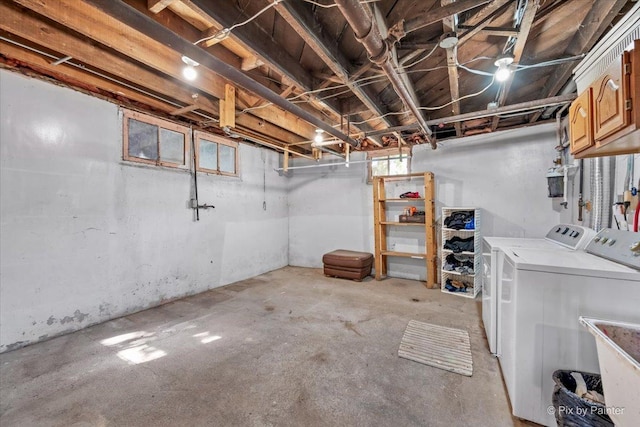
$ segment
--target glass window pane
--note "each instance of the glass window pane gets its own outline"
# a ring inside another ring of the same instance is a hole
[[[408,174],[408,157],[403,155],[402,159],[396,158],[398,159],[392,159],[388,162],[390,162],[390,175],[397,175]]]
[[[160,131],[160,160],[183,165],[185,164],[184,153],[184,134],[167,129],[161,128]]]
[[[386,157],[382,157],[384,158],[374,158],[372,162],[371,161],[372,173],[373,176],[388,175],[389,170],[388,167],[388,161]]]
[[[205,140],[206,139],[200,139],[199,148],[199,167],[205,169],[216,170],[218,169],[217,148],[217,143]]]
[[[130,118],[128,124],[128,155],[131,157],[135,157],[145,159],[158,160],[158,127],[154,125],[149,124]]]
[[[235,147],[220,144],[219,148],[219,152],[220,158],[219,160],[220,172],[235,173],[235,169],[236,159],[235,160],[236,151]]]

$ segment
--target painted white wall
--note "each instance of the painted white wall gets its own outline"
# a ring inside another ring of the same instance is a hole
[[[121,160],[122,143],[121,124],[116,105],[72,90],[0,70],[0,352],[159,304],[170,299],[200,292],[288,265],[287,179],[273,172],[279,160],[275,152],[241,144],[239,150],[241,178],[198,175],[200,202],[216,205],[215,210],[200,211],[200,221],[196,223],[188,203],[193,188],[189,172],[127,164]]]
[[[555,125],[548,124],[520,129],[445,141],[434,151],[428,145],[414,147],[411,172],[433,171],[436,179],[436,214],[439,218],[442,206],[470,206],[483,208],[482,231],[484,235],[519,237],[542,237],[552,225],[559,222],[561,209],[558,200],[548,198],[546,173],[556,155],[554,148],[557,144]],[[290,170],[289,197],[289,261],[292,266],[321,267],[323,253],[339,248],[373,252],[372,186],[366,183],[366,165],[362,163],[348,167],[340,166],[328,168]],[[425,280],[425,273],[422,260],[400,259],[389,264],[389,275]],[[424,244],[424,239],[417,237],[422,233],[403,229],[394,231],[389,243],[399,245],[406,250],[410,244]],[[386,188],[395,197],[403,192],[417,189],[419,183],[408,185],[399,183]],[[297,159],[295,165],[305,165],[311,162]],[[363,160],[364,154],[352,156],[352,160]]]

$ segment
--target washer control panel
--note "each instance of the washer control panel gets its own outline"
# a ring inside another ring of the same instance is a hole
[[[572,249],[583,249],[587,244],[595,235],[595,231],[589,228],[570,224],[558,224],[550,229],[545,238],[553,242]]]
[[[640,233],[609,228],[601,230],[589,243],[585,249],[587,252],[636,269],[640,270]]]

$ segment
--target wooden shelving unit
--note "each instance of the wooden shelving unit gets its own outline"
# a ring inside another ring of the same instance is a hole
[[[434,174],[430,172],[403,175],[385,176],[375,177],[373,182],[374,212],[375,256],[375,266],[376,280],[380,280],[387,276],[387,258],[392,257],[400,257],[424,260],[426,269],[426,287],[431,288],[437,288],[437,250],[435,220],[435,183]],[[425,233],[425,247],[416,248],[416,252],[409,252],[391,251],[387,249],[387,233],[389,227],[407,227],[407,229]],[[387,220],[387,212],[388,204],[424,204],[425,218],[425,223],[403,223]],[[423,179],[423,185],[424,197],[418,198],[386,198],[385,184],[392,181],[409,181],[413,179]]]

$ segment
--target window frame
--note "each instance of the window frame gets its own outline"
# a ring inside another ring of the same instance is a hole
[[[191,131],[189,127],[177,124],[170,121],[158,118],[132,110],[122,109],[123,113],[123,160],[125,161],[165,167],[189,170],[191,163],[190,147],[191,137]],[[160,139],[158,134],[158,141],[157,139],[158,159],[145,159],[129,155],[129,119],[133,119],[140,122],[156,126],[158,127],[158,132],[162,129],[173,131],[184,135],[183,144],[183,164],[161,160]]]
[[[194,131],[195,161],[195,165],[196,171],[211,174],[236,177],[239,176],[239,146],[238,142],[230,140],[221,136],[201,131]],[[200,144],[202,138],[210,142],[213,142],[217,144],[216,150],[217,170],[201,167],[200,164]],[[235,154],[234,173],[224,171],[220,171],[220,145],[228,146],[233,148]]]
[[[391,157],[402,154],[407,156],[407,170],[406,174],[411,174],[411,168],[412,146],[403,145],[403,146],[384,149],[367,151],[367,171],[368,175],[367,182],[372,184],[374,178],[372,165],[373,161],[377,158],[387,157],[387,162],[389,161],[388,157]],[[384,175],[387,176],[395,176],[393,175]],[[403,174],[396,174],[399,175],[405,175]]]

